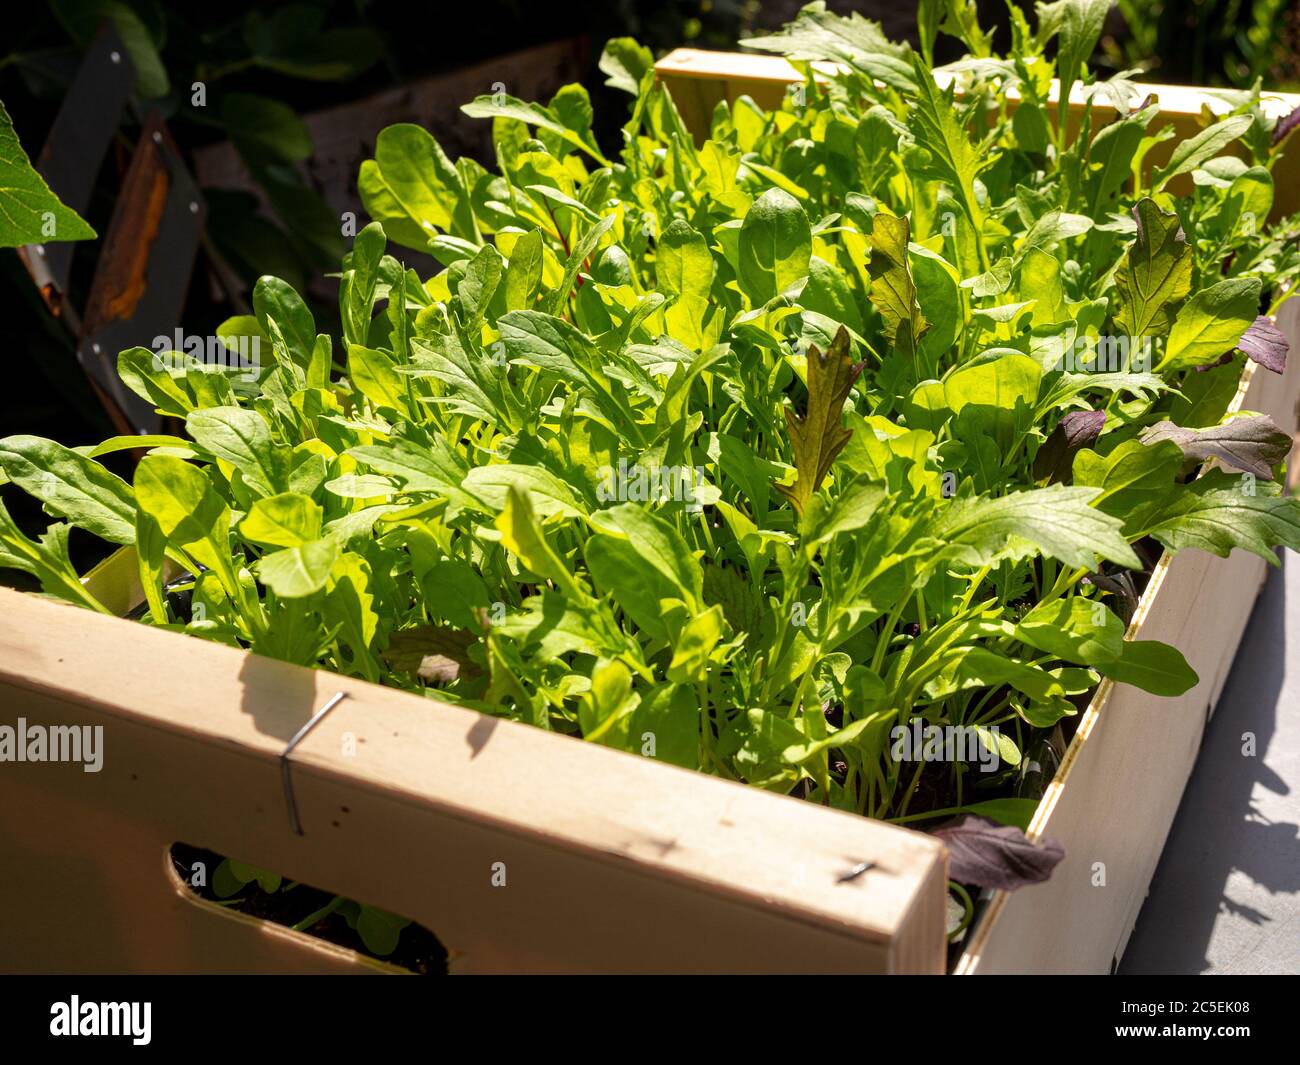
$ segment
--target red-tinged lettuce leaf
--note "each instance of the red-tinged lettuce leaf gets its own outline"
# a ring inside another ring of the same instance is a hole
[[[1140,437],[1142,444],[1151,445],[1163,440],[1170,440],[1179,446],[1187,458],[1199,460],[1215,458],[1264,480],[1272,480],[1274,466],[1286,459],[1293,442],[1266,414],[1233,419],[1222,425],[1198,429],[1185,428],[1167,420],[1159,422],[1144,431]]]
[[[1271,141],[1273,145],[1279,144],[1295,129],[1300,125],[1300,106],[1278,121],[1273,131]]]
[[[849,335],[842,325],[826,353],[822,354],[815,346],[810,349],[807,364],[807,409],[802,419],[788,407],[784,411],[792,444],[797,477],[793,486],[777,485],[777,490],[791,502],[799,516],[803,516],[834,461],[853,434],[843,426],[843,407],[854,382],[863,368],[863,363],[853,363],[849,353]]]
[[[1045,839],[1039,844],[1031,843],[1019,827],[1001,824],[984,817],[966,814],[933,830],[931,834],[944,841],[949,853],[949,878],[960,883],[1001,890],[1015,890],[1024,886],[1046,881],[1054,868],[1064,857],[1064,849],[1055,840]]]
[[[1074,456],[1080,449],[1091,446],[1097,439],[1106,421],[1106,414],[1104,410],[1072,411],[1064,415],[1037,453],[1034,460],[1033,473],[1036,483],[1043,484],[1058,482],[1069,483]]]
[[[1269,317],[1260,314],[1242,336],[1237,346],[1249,358],[1275,373],[1284,373],[1289,344],[1284,334],[1280,331]]]

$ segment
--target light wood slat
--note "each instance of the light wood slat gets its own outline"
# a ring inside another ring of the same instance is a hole
[[[103,882],[132,886],[160,874],[161,852],[174,839],[200,845],[417,919],[459,952],[461,971],[942,970],[945,857],[938,842],[922,835],[399,692],[18,593],[0,590],[0,700],[4,719],[104,725],[106,767],[96,775],[65,765],[6,765],[0,775],[1,853],[30,856],[50,890],[31,896],[31,881],[5,877],[0,886],[0,924],[30,920],[35,905],[45,932],[23,954],[19,928],[2,929],[7,967],[40,969],[63,936],[70,952],[102,940],[95,928],[152,935],[161,890],[115,892],[110,915],[98,893]],[[294,754],[296,792],[306,836],[291,835],[276,761],[288,737],[338,689],[350,694]],[[203,938],[188,924],[203,924],[188,904],[171,912],[170,942]],[[150,965],[204,968],[204,959],[141,948]],[[855,881],[839,882],[844,870],[867,859],[875,868]],[[506,862],[507,887],[491,887],[492,864]],[[94,956],[111,969],[131,962],[111,951]]]
[[[789,84],[803,78],[785,58],[776,55],[719,52],[684,48],[673,50],[656,63],[657,76],[667,86],[688,128],[700,142],[706,137],[715,105],[723,99],[730,103],[745,94],[766,110],[778,107]],[[1172,124],[1179,135],[1153,148],[1145,161],[1147,168],[1164,165],[1180,140],[1193,136],[1201,129],[1198,119],[1204,107],[1214,114],[1225,114],[1232,106],[1214,91],[1191,87],[1140,83],[1139,92],[1157,94],[1162,111],[1150,128],[1154,132],[1164,121]],[[1275,197],[1273,219],[1300,211],[1300,133],[1292,137],[1290,147],[1274,166]],[[1280,117],[1300,107],[1300,94],[1272,92],[1263,94],[1262,106],[1270,116]],[[1072,86],[1069,109],[1075,123],[1087,104],[1082,84]],[[1094,121],[1109,121],[1117,113],[1112,105],[1097,99],[1092,105]],[[1170,182],[1170,191],[1176,195],[1190,194],[1192,187],[1189,175],[1182,175]],[[936,73],[936,81],[945,88],[953,79],[941,70]],[[1013,110],[1020,98],[1013,87],[1006,95]],[[818,63],[813,66],[824,74],[834,70],[834,64]],[[1055,101],[1059,95],[1059,83],[1053,82],[1049,99]]]
[[[1192,690],[1174,699],[1160,699],[1128,686],[1103,682],[1081,722],[1065,758],[1030,825],[1030,838],[1052,837],[1063,845],[1067,854],[1048,882],[1011,893],[996,893],[957,967],[958,973],[1106,973],[1123,954],[1169,832],[1191,772],[1206,723],[1225,681],[1268,566],[1260,558],[1238,550],[1223,560],[1195,549],[1161,559],[1130,628],[1130,637],[1161,640],[1178,647],[1202,679]],[[1300,392],[1300,358],[1292,357],[1282,377],[1249,363],[1232,408],[1270,414],[1288,432],[1296,431],[1296,397]],[[1294,300],[1284,307],[1278,321],[1296,354],[1300,351],[1300,306]],[[1095,886],[1096,863],[1104,864],[1105,886]]]

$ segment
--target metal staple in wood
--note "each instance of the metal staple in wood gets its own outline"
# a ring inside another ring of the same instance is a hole
[[[347,693],[339,690],[292,736],[280,757],[281,774],[287,809],[291,827],[295,834],[300,836],[304,835],[293,789],[290,768],[290,756],[299,743],[338,705],[347,697]]]

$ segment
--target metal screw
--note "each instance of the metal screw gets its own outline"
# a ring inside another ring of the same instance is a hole
[[[115,64],[120,64],[121,60],[121,54],[117,51],[113,51],[110,55],[111,62]]]
[[[849,869],[838,878],[838,882],[843,883],[853,881],[874,867],[874,863],[869,861],[864,861],[856,864]]]

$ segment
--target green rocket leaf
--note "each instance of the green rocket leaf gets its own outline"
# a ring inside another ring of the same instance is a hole
[[[93,239],[98,235],[77,213],[62,203],[32,166],[17,137],[9,114],[0,102],[0,248],[64,241]]]

